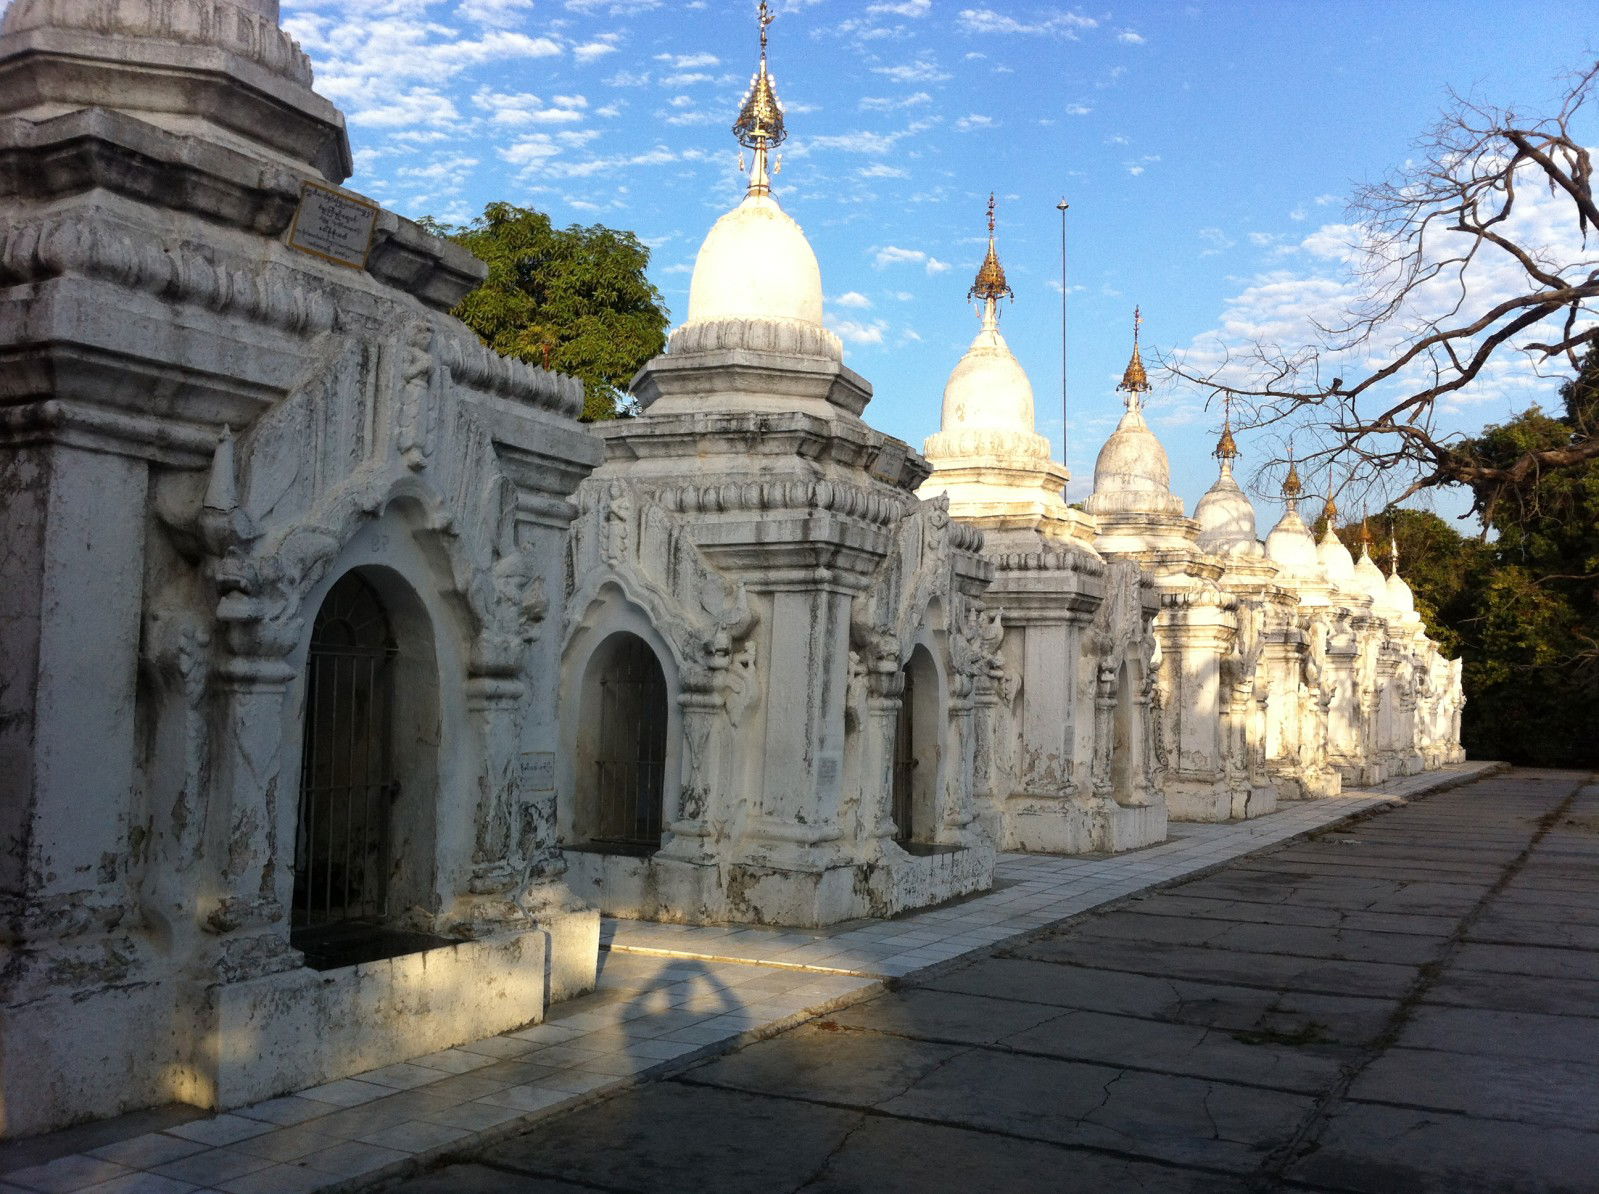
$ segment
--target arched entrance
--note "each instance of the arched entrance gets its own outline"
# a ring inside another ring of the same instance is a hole
[[[651,853],[660,848],[665,818],[664,800],[669,712],[667,683],[660,663],[650,645],[637,635],[619,631],[599,646],[589,664],[589,682],[585,685],[578,755],[579,832],[592,846],[616,852]]]
[[[1119,803],[1126,804],[1133,798],[1135,724],[1132,688],[1128,661],[1124,660],[1118,672],[1112,723],[1111,768],[1111,787],[1113,799]]]
[[[940,744],[938,723],[941,709],[938,672],[926,647],[917,646],[902,670],[904,684],[896,726],[892,774],[891,815],[895,828],[895,840],[902,845],[932,841],[935,822],[935,797]]]
[[[355,571],[341,578],[328,593],[314,623],[307,662],[305,715],[290,942],[315,959],[337,942],[370,933],[388,913],[391,809],[398,796],[393,747],[394,667],[398,647],[387,608],[371,584]]]

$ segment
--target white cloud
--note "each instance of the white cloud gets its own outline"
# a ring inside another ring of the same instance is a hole
[[[662,53],[655,55],[655,60],[666,64],[672,70],[683,71],[706,67],[720,66],[720,60],[717,56],[707,53],[679,54]]]
[[[1067,115],[1078,116],[1084,116],[1092,113],[1093,108],[1083,104],[1075,103],[1067,106],[1064,111]]]
[[[859,102],[859,106],[862,110],[881,111],[888,111],[930,104],[933,98],[927,91],[919,91],[900,99],[885,97],[863,97]]]
[[[951,268],[949,264],[940,260],[921,250],[909,249],[890,245],[876,250],[874,260],[875,267],[880,268],[901,264],[921,264],[928,275],[941,273]]]
[[[581,64],[588,64],[617,51],[618,34],[603,34],[592,40],[575,45],[572,51],[574,58]]]
[[[1127,29],[1119,32],[1116,36],[1117,41],[1124,44],[1139,45],[1145,44],[1146,40],[1142,35],[1131,29]]]
[[[949,80],[952,76],[937,65],[933,59],[923,56],[910,63],[884,67],[872,67],[872,71],[899,83],[940,82]]]
[[[831,321],[831,328],[839,337],[849,343],[879,345],[883,343],[889,324],[880,320],[867,324],[852,320]]]
[[[868,297],[856,291],[851,291],[840,295],[832,300],[835,304],[842,307],[862,309],[869,308],[873,305]]]
[[[460,17],[481,24],[500,26],[510,25],[533,8],[533,0],[462,0],[457,12]]]
[[[862,178],[885,178],[904,179],[909,177],[909,172],[902,168],[879,162],[862,168],[857,171],[857,175]]]
[[[1099,21],[1076,12],[1059,12],[1039,16],[1030,20],[1021,20],[989,8],[962,9],[958,15],[958,24],[968,32],[1000,34],[1045,34],[1076,38],[1082,30],[1097,28]]]
[[[883,2],[870,4],[866,10],[869,15],[894,15],[915,18],[923,17],[928,14],[931,8],[931,0],[897,0],[897,2]]]
[[[583,96],[555,96],[549,105],[530,93],[501,93],[481,88],[473,95],[473,102],[479,108],[488,112],[492,121],[498,125],[511,127],[544,124],[566,124],[582,122],[588,102]]]
[[[1463,300],[1458,272],[1450,267],[1414,286],[1393,320],[1387,322],[1371,341],[1352,346],[1339,334],[1369,292],[1362,283],[1362,270],[1381,281],[1394,279],[1393,267],[1376,255],[1377,244],[1359,224],[1328,223],[1278,250],[1285,265],[1250,277],[1226,302],[1213,327],[1195,338],[1183,355],[1187,368],[1203,374],[1220,368],[1226,381],[1245,382],[1242,360],[1254,344],[1278,345],[1290,353],[1313,347],[1322,354],[1323,382],[1336,374],[1352,381],[1390,361],[1437,321],[1453,318],[1459,324],[1508,297],[1526,292],[1526,276],[1509,257],[1485,247],[1466,269]],[[1498,404],[1500,410],[1517,409],[1533,401],[1548,400],[1553,388],[1548,374],[1560,375],[1564,362],[1544,364],[1513,346],[1549,338],[1550,327],[1533,327],[1501,349],[1468,387],[1443,400],[1438,410],[1442,428],[1475,432],[1484,420],[1483,405]],[[1599,250],[1582,244],[1570,218],[1568,202],[1540,187],[1522,186],[1513,217],[1500,229],[1549,261],[1568,263],[1568,277],[1599,266]],[[1393,398],[1427,383],[1428,367],[1420,362],[1381,391]],[[1440,233],[1433,243],[1433,260],[1442,260],[1467,246],[1465,234]]]
[[[965,132],[980,129],[989,129],[995,127],[996,123],[992,117],[979,114],[972,114],[960,118],[954,122],[953,127],[958,131]]]

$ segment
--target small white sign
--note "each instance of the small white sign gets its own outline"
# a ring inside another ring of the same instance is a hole
[[[870,475],[879,480],[892,484],[897,482],[904,468],[907,453],[905,444],[892,441],[887,441],[882,445],[870,466]]]
[[[526,786],[530,791],[547,791],[554,789],[554,754],[546,752],[528,752],[523,754]]]
[[[291,247],[335,263],[358,269],[365,267],[380,208],[376,205],[321,185],[302,181],[300,203],[288,238]]]

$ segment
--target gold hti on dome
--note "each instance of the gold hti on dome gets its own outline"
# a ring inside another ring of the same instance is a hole
[[[1303,486],[1294,461],[1290,456],[1289,465],[1289,470],[1284,480],[1282,491],[1284,497],[1291,499],[1297,499],[1303,491]]]
[[[1137,409],[1140,403],[1139,395],[1150,392],[1152,388],[1141,358],[1140,346],[1141,324],[1141,307],[1135,307],[1134,343],[1131,357],[1117,390],[1129,394],[1128,403],[1129,409]]]
[[[1224,426],[1216,447],[1214,455],[1224,462],[1230,462],[1238,457],[1239,451],[1231,427],[1231,394],[1224,399]]]
[[[997,256],[996,235],[995,195],[991,193],[988,203],[988,230],[989,236],[987,254],[968,293],[968,300],[997,301],[1004,298],[1014,298],[1014,293],[1009,286],[1005,272]]]
[[[775,19],[766,2],[762,0],[758,15],[761,49],[759,66],[732,130],[740,144],[758,153],[776,147],[787,137],[783,111],[767,67],[768,28]]]
[[[1323,517],[1326,521],[1330,530],[1335,525],[1339,511],[1334,498],[1333,489],[1333,476],[1329,470],[1327,496],[1323,511]]]

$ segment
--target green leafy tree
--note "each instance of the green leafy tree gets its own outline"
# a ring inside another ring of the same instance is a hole
[[[625,411],[627,388],[640,367],[663,350],[669,318],[661,294],[645,276],[650,250],[631,233],[598,225],[555,228],[546,214],[501,202],[488,204],[481,217],[464,226],[450,226],[434,220],[420,221],[429,232],[458,242],[490,267],[486,282],[463,299],[453,312],[497,352],[578,377],[585,384],[585,420],[610,419]]]
[[[1447,651],[1464,659],[1463,680],[1468,702],[1462,725],[1463,740],[1473,756],[1549,766],[1587,767],[1599,763],[1599,461],[1552,467],[1507,486],[1501,469],[1538,453],[1559,451],[1590,436],[1599,422],[1599,348],[1590,348],[1576,377],[1562,387],[1559,415],[1534,407],[1501,425],[1490,426],[1461,448],[1484,466],[1486,478],[1475,494],[1489,538],[1465,538],[1432,514],[1401,510],[1393,514],[1404,575],[1411,585],[1429,632]],[[1378,560],[1386,558],[1389,515],[1373,521]],[[1359,524],[1338,531],[1358,551]]]

